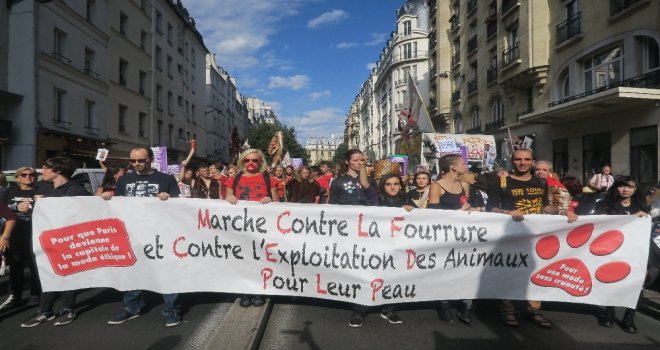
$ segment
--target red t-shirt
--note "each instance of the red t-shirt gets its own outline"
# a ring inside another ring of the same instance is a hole
[[[255,201],[259,201],[263,198],[269,195],[264,179],[263,174],[259,174],[255,176],[246,176],[244,173],[240,178],[233,195],[239,200]],[[234,177],[230,177],[225,183],[227,187],[232,187],[234,182]],[[271,187],[278,182],[274,177],[270,176]]]
[[[316,180],[319,185],[323,188],[329,191],[330,183],[333,177],[332,173],[329,172],[324,175],[323,175]]]

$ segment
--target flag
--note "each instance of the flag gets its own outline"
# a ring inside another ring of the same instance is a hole
[[[244,143],[241,147],[241,151],[243,151],[251,148],[250,147],[250,146],[248,142],[248,141],[247,137]]]
[[[509,144],[512,153],[517,150],[525,148],[524,147],[524,141],[519,138],[513,134],[509,128],[507,128],[508,133],[509,137],[508,136],[507,143]]]
[[[284,167],[286,167],[292,164],[292,160],[288,151],[287,151],[282,160],[281,163]]]
[[[407,95],[408,99],[406,107],[402,109],[399,115],[399,129],[404,136],[413,132],[435,132],[432,123],[422,99],[413,79],[409,71],[408,74]]]

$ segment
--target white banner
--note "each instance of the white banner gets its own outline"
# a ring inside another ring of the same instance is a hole
[[[500,298],[505,299],[559,301],[618,306],[635,307],[645,274],[651,219],[628,216],[588,216],[568,225],[562,216],[528,215],[523,222],[514,222],[509,216],[500,214],[416,209],[410,212],[397,208],[272,203],[264,205],[246,202],[232,205],[220,200],[191,199],[115,198],[106,202],[99,197],[47,198],[38,201],[34,213],[34,248],[44,291],[51,291],[98,287],[110,287],[122,290],[145,289],[162,293],[206,291],[315,297],[369,305],[436,300]]]

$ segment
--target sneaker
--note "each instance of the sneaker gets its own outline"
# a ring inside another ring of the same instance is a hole
[[[381,317],[384,319],[388,320],[390,323],[395,324],[399,324],[403,323],[402,319],[392,310],[383,310],[381,313]]]
[[[358,313],[353,313],[349,322],[349,326],[353,328],[357,328],[362,327],[362,326],[364,322],[364,317]]]
[[[179,313],[175,312],[170,312],[166,314],[166,321],[165,326],[168,327],[173,327],[179,325],[181,322],[181,317]]]
[[[54,326],[59,326],[68,324],[72,322],[76,317],[76,313],[72,311],[68,310],[63,310],[57,318],[55,319]]]
[[[252,305],[257,307],[260,306],[264,305],[266,301],[263,295],[257,295],[253,297],[252,301]]]
[[[114,317],[110,320],[109,319],[108,324],[112,325],[116,325],[124,323],[126,321],[136,318],[140,316],[140,314],[134,314],[127,312],[129,311],[123,310],[122,313]]]
[[[37,313],[37,314],[28,320],[21,324],[21,327],[26,328],[34,327],[38,325],[49,321],[55,318],[55,315],[51,313]]]
[[[239,303],[241,307],[248,307],[252,305],[252,299],[250,295],[242,295]]]
[[[0,310],[11,308],[11,307],[16,305],[15,299],[13,295],[9,295],[5,301],[1,304],[0,305]]]
[[[451,311],[451,310],[450,306],[448,302],[442,302],[439,310],[438,311],[440,319],[450,325],[454,325],[455,323],[454,317]]]

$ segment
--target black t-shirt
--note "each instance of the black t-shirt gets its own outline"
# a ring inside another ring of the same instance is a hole
[[[491,186],[489,190],[487,206],[487,211],[492,211],[493,208],[498,207],[505,210],[518,210],[524,214],[541,214],[545,206],[549,204],[547,183],[536,176],[532,176],[530,180],[526,181],[517,180],[509,176],[500,178],[500,186]]]
[[[420,203],[421,200],[424,193],[424,191],[420,192],[415,189],[410,191],[406,194],[406,203],[404,204],[412,206],[415,208],[420,208],[419,204],[421,204],[423,208],[426,208],[428,203],[428,194],[425,201],[425,203]]]
[[[52,185],[42,185],[36,189],[36,195],[42,195],[45,197],[60,197],[83,196],[90,196],[91,194],[86,190],[84,186],[76,181],[69,180],[65,184],[55,187]]]
[[[126,174],[119,179],[115,188],[115,196],[138,197],[156,197],[159,193],[164,192],[168,193],[171,197],[179,197],[180,193],[176,180],[172,175],[170,175],[156,171],[152,172],[154,173],[142,175],[134,172]]]
[[[376,183],[370,183],[370,188],[365,190],[360,183],[358,177],[354,178],[345,174],[334,179],[330,186],[330,200],[329,204],[354,205],[376,205],[378,200],[374,188],[375,190]]]
[[[621,204],[620,202],[610,203],[610,199],[606,197],[606,199],[597,203],[595,210],[595,214],[618,215],[631,215],[636,213],[640,211],[648,212],[648,208],[646,207],[639,206],[635,201],[631,201],[630,205],[626,207]]]
[[[8,188],[5,196],[4,200],[8,205],[11,210],[16,214],[19,220],[26,221],[30,221],[34,204],[34,197],[36,193],[36,189],[23,190],[17,187],[12,188]],[[26,212],[19,212],[17,206],[17,205],[27,200],[32,207]]]
[[[401,195],[395,196],[394,197],[387,195],[381,197],[379,201],[379,206],[390,207],[403,207],[406,203],[406,196],[402,194]]]

